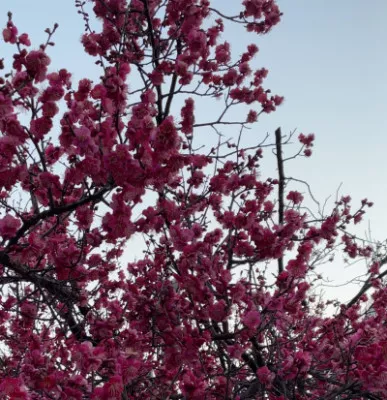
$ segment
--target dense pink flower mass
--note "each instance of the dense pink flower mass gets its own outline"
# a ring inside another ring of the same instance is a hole
[[[281,14],[275,0],[242,0],[238,14],[228,16],[226,3],[206,0],[95,0],[75,3],[87,27],[80,43],[100,68],[100,79],[73,82],[67,69],[50,70],[50,48],[57,25],[47,31],[48,41],[36,47],[25,32],[20,35],[10,13],[2,37],[16,51],[9,67],[0,64],[0,158],[0,399],[19,400],[129,400],[142,399],[221,400],[266,399],[272,400],[387,399],[387,288],[383,285],[384,263],[372,247],[350,233],[350,224],[360,222],[370,202],[364,200],[358,209],[352,209],[349,195],[337,200],[332,210],[315,215],[308,204],[308,190],[294,189],[284,170],[288,159],[282,156],[288,142],[277,129],[274,142],[248,137],[252,146],[244,148],[242,134],[258,131],[257,121],[280,106],[284,100],[263,86],[269,70],[253,66],[259,48],[252,43],[235,59],[230,23],[254,34],[266,34],[280,21]],[[315,288],[323,278],[317,270],[339,248],[347,258],[366,260],[364,285],[348,304],[339,304],[331,314],[324,313],[329,301],[319,298]],[[264,177],[261,168],[263,149],[273,150],[279,168],[274,177]],[[311,156],[314,134],[299,134],[299,155]],[[90,11],[100,20],[99,29],[91,28]],[[223,128],[234,134],[234,139],[226,140]],[[204,144],[202,132],[211,140]]]

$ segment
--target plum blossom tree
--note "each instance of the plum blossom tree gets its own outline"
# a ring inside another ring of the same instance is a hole
[[[280,22],[281,14],[275,0],[241,0],[239,13],[232,15],[212,6],[210,0],[76,0],[76,6],[86,25],[81,44],[102,71],[98,83],[86,78],[74,83],[68,70],[50,71],[49,51],[57,25],[47,31],[47,42],[32,50],[29,35],[20,33],[10,14],[2,36],[15,50],[12,67],[0,77],[0,291],[0,399],[190,399],[322,399],[387,399],[387,289],[380,283],[386,274],[371,247],[348,233],[351,223],[358,223],[370,203],[365,199],[357,210],[351,208],[349,196],[338,200],[330,212],[316,216],[305,206],[305,194],[292,189],[286,170],[285,144],[289,141],[278,128],[274,136],[243,148],[240,136],[263,115],[274,111],[284,100],[262,86],[268,70],[253,68],[252,61],[259,48],[251,43],[239,57],[233,56],[226,29],[232,23],[254,34],[264,35]],[[349,258],[366,258],[367,267],[365,284],[349,304],[341,304],[333,315],[323,313],[328,302],[316,297],[313,287],[322,278],[314,272],[316,263],[340,245]],[[279,173],[271,178],[262,178],[259,168],[265,147],[274,150]],[[126,262],[124,252],[131,237],[144,237],[144,253],[137,261]],[[200,102],[216,102],[223,107],[219,115],[207,120],[195,110]],[[311,156],[314,134],[299,134],[300,149],[294,157]],[[202,147],[197,138],[198,131],[220,138],[217,146]],[[235,131],[235,140],[224,140],[219,133],[223,126]],[[102,25],[99,32],[91,28],[88,6]],[[365,313],[367,300],[374,312]]]

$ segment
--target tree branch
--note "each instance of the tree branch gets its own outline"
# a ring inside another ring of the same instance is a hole
[[[280,127],[275,130],[276,148],[276,154],[278,170],[279,181],[278,186],[278,203],[279,201],[278,210],[278,224],[281,225],[283,224],[284,210],[284,199],[285,177],[283,164],[282,149],[282,140],[281,129]],[[278,273],[280,273],[284,270],[283,261],[283,257],[278,258]]]

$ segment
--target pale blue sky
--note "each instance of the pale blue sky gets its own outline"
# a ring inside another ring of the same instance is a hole
[[[289,174],[309,181],[317,197],[321,200],[334,193],[342,182],[342,194],[351,194],[356,201],[366,197],[375,202],[375,206],[368,214],[374,238],[382,240],[387,236],[387,183],[385,167],[387,141],[387,0],[279,0],[278,3],[284,13],[282,21],[269,35],[261,37],[250,35],[245,37],[247,42],[255,41],[260,49],[256,64],[270,69],[270,73],[265,86],[274,92],[285,96],[286,101],[276,112],[264,118],[258,128],[261,134],[272,132],[280,125],[285,133],[296,128],[303,133],[314,132],[317,136],[313,157],[290,165]],[[55,37],[56,46],[49,51],[53,69],[65,67],[74,73],[75,78],[98,76],[90,57],[83,53],[79,40],[83,31],[83,21],[77,13],[72,0],[0,0],[0,18],[1,28],[5,25],[8,9],[14,13],[14,20],[20,31],[29,33],[35,45],[45,39],[44,29],[58,22],[60,26]],[[215,0],[214,2],[231,9],[238,5],[238,0]],[[0,40],[0,57],[10,57],[10,48]],[[235,42],[233,50],[239,54],[239,31],[231,33]]]

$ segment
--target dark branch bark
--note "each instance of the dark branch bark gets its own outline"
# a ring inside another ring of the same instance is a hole
[[[79,323],[77,323],[72,312],[78,300],[78,293],[64,283],[48,277],[39,276],[36,271],[33,271],[24,266],[12,262],[7,254],[3,252],[0,252],[0,263],[16,274],[16,277],[3,277],[0,283],[8,283],[24,281],[32,283],[40,290],[45,290],[55,299],[61,302],[67,306],[68,310],[67,312],[61,315],[66,322],[71,333],[80,341],[90,340],[94,345],[96,342],[92,338],[87,336]],[[86,313],[84,307],[80,312],[84,317]]]
[[[358,293],[347,303],[347,307],[350,307],[354,305],[359,300],[361,296],[367,292],[372,286],[372,282],[371,278],[368,278]],[[387,276],[387,270],[385,270],[385,271],[379,274],[375,279],[381,279]]]
[[[15,236],[8,242],[7,249],[11,248],[12,246],[16,245],[20,238],[32,227],[41,221],[56,215],[60,215],[64,213],[74,211],[81,206],[94,201],[102,200],[102,196],[112,189],[112,186],[108,185],[103,188],[97,192],[92,195],[82,198],[78,201],[59,207],[54,207],[44,211],[32,217],[24,222],[22,226],[17,232]]]
[[[275,130],[276,148],[276,154],[278,170],[279,181],[278,186],[278,221],[279,225],[283,225],[284,211],[284,195],[285,179],[282,152],[282,140],[281,129],[280,127]],[[283,263],[283,259],[281,256],[278,260],[278,272],[281,273],[284,269]]]

